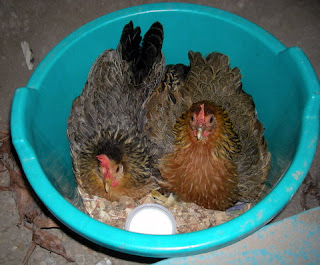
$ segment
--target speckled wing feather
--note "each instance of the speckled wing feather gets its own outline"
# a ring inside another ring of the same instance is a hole
[[[184,81],[190,67],[180,64],[175,65],[169,65],[166,67],[166,71],[161,82],[153,92],[153,93],[146,103],[145,110],[146,108],[145,119],[145,132],[154,144],[155,149],[154,153],[156,158],[161,158],[164,154],[172,151],[175,136],[173,130],[175,124],[177,120],[181,115],[182,111],[182,104],[184,99],[181,93],[181,89],[184,85]]]

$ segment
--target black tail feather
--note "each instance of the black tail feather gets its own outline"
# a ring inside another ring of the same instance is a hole
[[[144,78],[148,73],[154,62],[161,52],[163,41],[164,36],[162,24],[156,21],[150,28],[144,36],[140,55],[135,62],[134,67],[135,82],[139,84]]]
[[[164,35],[162,26],[160,22],[155,22],[150,28],[145,35],[142,42],[142,46],[140,46],[141,40],[142,39],[140,35],[141,31],[139,27],[134,28],[131,20],[124,28],[122,34],[120,42],[122,55],[123,59],[129,62],[133,62],[132,68],[134,75],[134,80],[135,84],[140,84],[147,75],[148,75],[149,71],[156,59],[161,53]]]
[[[127,24],[126,24],[122,32],[120,43],[121,49],[122,59],[127,61],[129,62],[140,56],[140,44],[142,39],[141,35],[141,31],[140,27],[133,28],[133,22],[131,21]]]

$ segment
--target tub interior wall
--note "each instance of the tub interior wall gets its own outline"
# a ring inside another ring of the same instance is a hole
[[[187,54],[189,50],[199,51],[206,55],[213,50],[227,54],[230,58],[231,65],[240,67],[243,78],[243,89],[254,97],[259,117],[266,127],[265,134],[272,157],[272,165],[266,189],[266,193],[270,191],[279,180],[290,165],[295,153],[301,128],[300,122],[303,112],[301,106],[305,97],[298,91],[304,91],[295,80],[294,71],[288,72],[286,65],[279,61],[279,54],[273,50],[262,40],[251,41],[256,38],[251,31],[246,31],[244,37],[243,29],[239,27],[234,27],[222,20],[218,20],[213,23],[194,12],[188,16],[177,15],[174,11],[156,15],[152,12],[147,14],[124,18],[119,25],[123,25],[132,19],[135,25],[141,25],[143,33],[156,19],[164,24],[165,38],[163,49],[167,63],[183,63],[188,64]],[[37,89],[42,90],[37,96],[36,105],[32,107],[34,114],[29,121],[32,127],[37,156],[46,175],[52,183],[63,196],[76,205],[79,199],[76,190],[76,185],[72,171],[72,165],[66,133],[67,127],[67,120],[70,112],[73,99],[80,94],[92,64],[99,54],[107,48],[115,48],[120,38],[122,27],[112,23],[106,23],[101,27],[86,33],[82,30],[77,31],[79,38],[73,36],[72,43],[63,47],[64,53],[57,49],[49,55],[55,60],[50,69],[41,80],[31,80],[28,86],[32,87],[34,82],[40,82]],[[183,22],[184,28],[175,28],[178,20]],[[207,28],[207,34],[200,33],[199,27]],[[39,67],[39,71],[47,63],[46,59]],[[295,102],[294,106],[291,102]]]

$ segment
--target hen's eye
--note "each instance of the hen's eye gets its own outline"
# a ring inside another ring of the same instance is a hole
[[[120,165],[118,165],[115,171],[117,173],[122,173],[123,169],[123,167],[120,163]]]
[[[191,116],[191,120],[193,123],[194,119],[193,116]]]
[[[212,123],[213,123],[214,120],[213,117],[211,117],[209,122]]]

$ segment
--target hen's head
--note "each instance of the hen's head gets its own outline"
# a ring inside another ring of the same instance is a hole
[[[217,125],[217,123],[216,119],[214,115],[214,106],[209,103],[205,102],[200,102],[195,104],[191,107],[190,118],[190,126],[192,130],[194,136],[199,140],[201,140],[207,138],[208,136]]]
[[[109,191],[111,187],[116,187],[124,174],[123,165],[120,163],[115,162],[114,160],[110,159],[105,154],[101,154],[97,156],[97,158],[100,162],[99,172],[103,179],[104,184],[106,192],[110,192]]]

